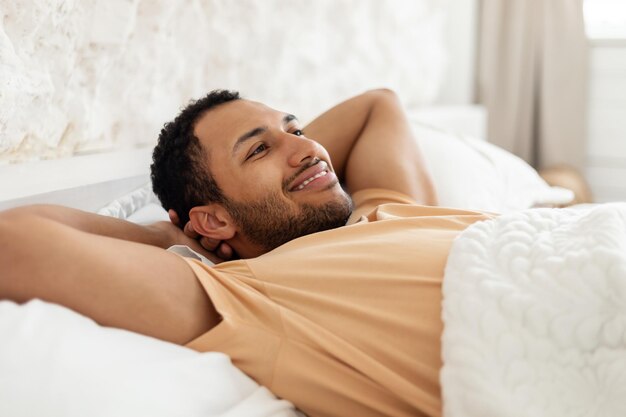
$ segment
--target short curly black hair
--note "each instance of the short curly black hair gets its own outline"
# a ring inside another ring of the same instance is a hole
[[[181,228],[189,221],[189,212],[193,207],[213,202],[223,203],[227,200],[211,173],[200,141],[194,134],[194,128],[196,123],[207,111],[221,104],[240,99],[239,93],[235,91],[223,90],[213,90],[204,97],[196,101],[191,101],[172,122],[166,123],[160,133],[157,144],[153,152],[153,162],[151,166],[151,177],[153,190],[166,210],[173,209],[178,214]]]

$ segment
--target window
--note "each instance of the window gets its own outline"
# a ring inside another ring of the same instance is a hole
[[[626,0],[584,0],[584,16],[587,36],[591,39],[626,39]]]

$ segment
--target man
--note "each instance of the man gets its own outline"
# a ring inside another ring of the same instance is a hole
[[[182,344],[201,351],[214,350],[230,354],[234,364],[279,396],[290,400],[310,416],[410,416],[442,414],[439,389],[441,281],[447,253],[454,237],[470,223],[487,218],[478,213],[415,205],[436,203],[433,187],[397,97],[388,90],[374,90],[341,103],[302,128],[295,117],[220,90],[187,107],[175,121],[165,126],[155,151],[153,177],[155,191],[185,231],[164,223],[144,227],[60,207],[38,206],[16,209],[0,214],[0,266],[4,272],[0,284],[0,297],[23,301],[36,297],[63,304],[108,326],[119,327]],[[159,249],[182,243],[202,251],[196,238],[226,258],[234,253],[243,259],[210,267]],[[31,256],[43,246],[47,257]],[[340,183],[352,194],[353,205]]]

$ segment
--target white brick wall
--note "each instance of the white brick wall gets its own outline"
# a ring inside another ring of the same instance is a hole
[[[236,0],[195,0],[181,1],[159,0],[0,0],[0,162],[35,160],[153,144],[160,128],[192,97],[197,97],[214,88],[235,88],[248,96],[295,113],[305,121],[322,109],[340,99],[372,87],[385,86],[397,89],[407,105],[429,104],[435,100],[445,72],[443,21],[449,0]]]

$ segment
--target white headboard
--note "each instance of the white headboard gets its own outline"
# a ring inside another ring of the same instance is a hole
[[[58,204],[89,211],[96,211],[111,201],[149,182],[149,166],[151,162],[151,148],[138,149],[52,160],[10,165],[0,165],[0,210],[23,205],[39,203]]]

